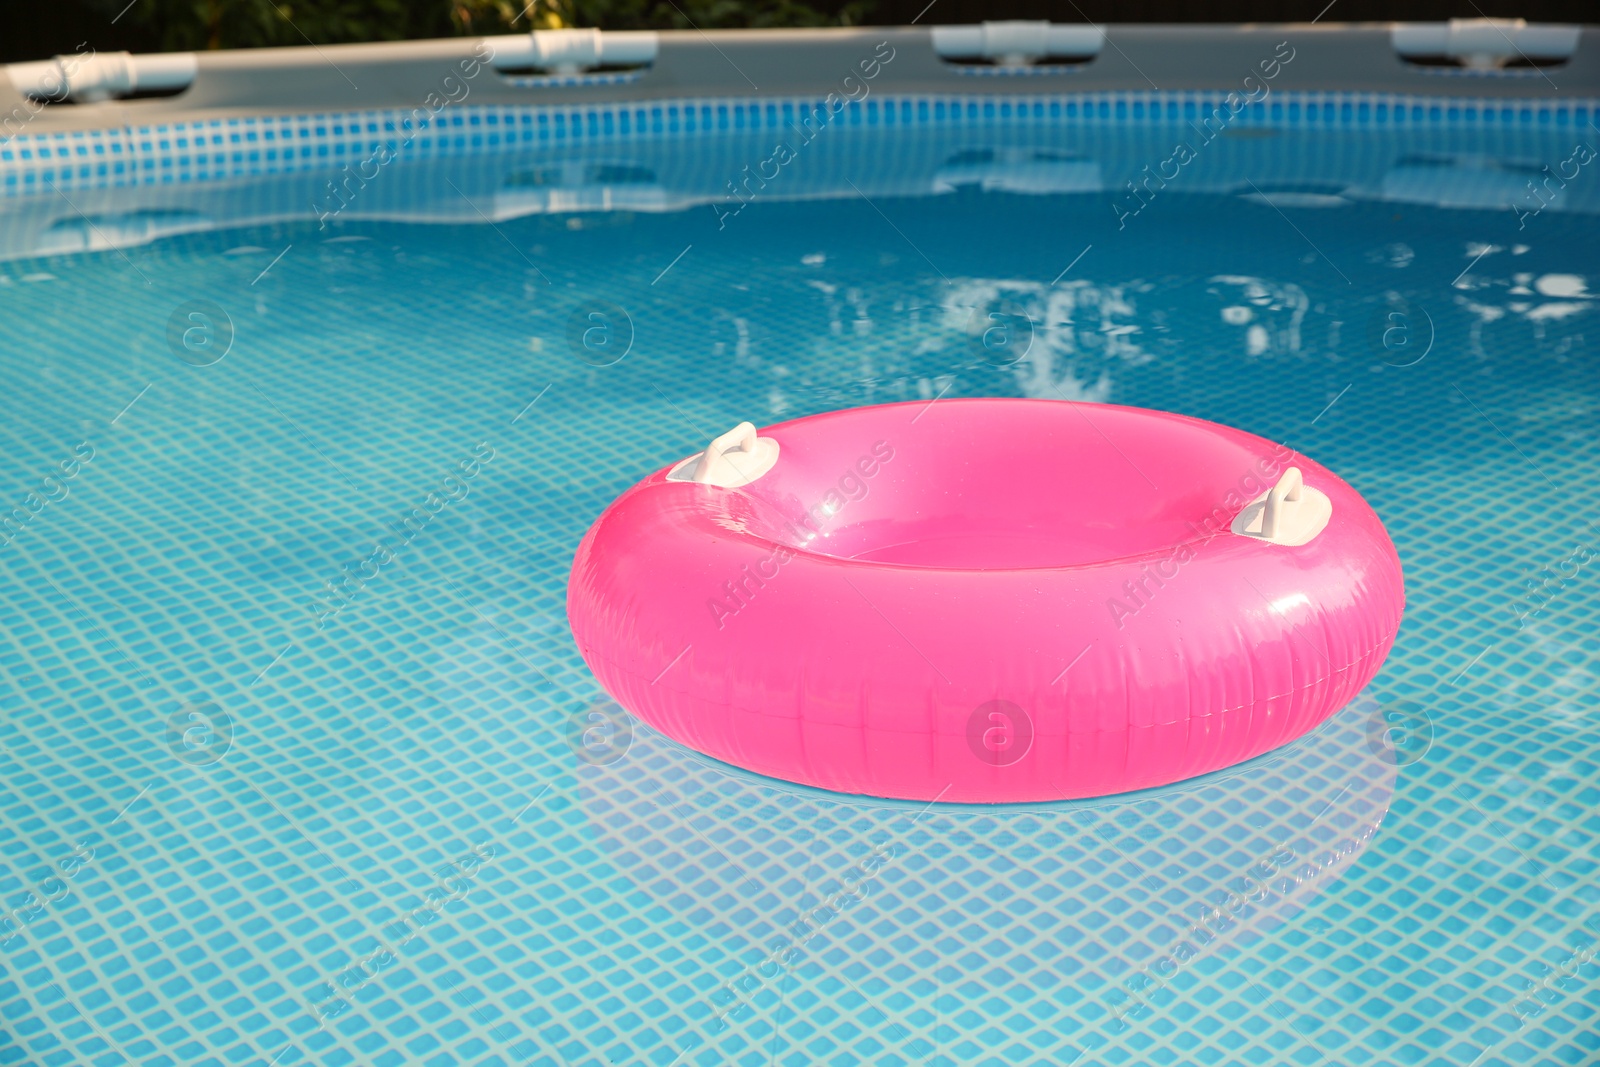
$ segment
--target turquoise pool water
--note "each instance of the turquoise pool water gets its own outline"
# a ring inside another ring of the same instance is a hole
[[[999,115],[829,128],[739,206],[726,186],[773,155],[771,128],[457,147],[394,163],[329,206],[330,168],[241,163],[225,173],[11,170],[0,199],[4,533],[0,556],[0,895],[0,1064],[120,1064],[1042,1064],[1571,1065],[1600,1060],[1600,594],[1598,281],[1600,173],[1574,149],[1600,143],[1585,114],[1535,112],[1494,121],[1425,115],[1404,128],[1259,116],[1210,141],[1169,180],[1127,189],[1194,133],[1178,118]],[[608,703],[575,652],[563,614],[567,567],[583,530],[620,490],[728,427],[877,401],[983,395],[1054,397],[1175,409],[1289,442],[1355,484],[1388,523],[1407,572],[1408,614],[1391,659],[1357,704],[1296,745],[1220,775],[1128,798],[990,810],[845,798],[756,778],[682,750]]]

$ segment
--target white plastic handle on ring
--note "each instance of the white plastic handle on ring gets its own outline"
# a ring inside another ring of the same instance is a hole
[[[1304,545],[1321,533],[1331,518],[1332,504],[1326,495],[1304,483],[1302,473],[1297,467],[1290,467],[1282,475],[1276,485],[1247,504],[1234,520],[1231,529],[1233,533],[1289,547]]]
[[[1298,503],[1302,500],[1303,477],[1298,468],[1290,467],[1281,477],[1279,481],[1268,493],[1265,501],[1261,525],[1261,535],[1270,539],[1276,535],[1280,518],[1282,519],[1286,504]]]
[[[778,460],[779,448],[777,440],[759,437],[753,424],[746,421],[712,440],[704,451],[677,464],[668,475],[669,481],[689,481],[726,488],[737,488],[752,483],[772,469]]]

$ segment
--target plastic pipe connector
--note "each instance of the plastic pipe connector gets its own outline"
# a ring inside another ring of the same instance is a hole
[[[647,65],[655,60],[659,49],[659,37],[654,31],[604,31],[596,29],[537,30],[529,34],[485,38],[493,53],[492,63],[498,70],[540,69],[563,74],[570,74],[602,66],[626,67]]]
[[[1099,55],[1105,36],[1103,26],[1056,24],[1044,21],[1018,21],[985,22],[975,26],[939,26],[932,29],[935,52],[943,58],[953,60],[992,60],[1004,67],[1018,67],[1030,65],[1050,56],[1092,57]]]
[[[15,88],[24,95],[35,99],[89,103],[151,91],[180,91],[189,87],[197,74],[198,64],[194,53],[135,55],[126,52],[59,55],[50,60],[7,65],[7,72]]]
[[[1455,59],[1468,69],[1485,70],[1499,69],[1514,59],[1557,61],[1569,59],[1576,52],[1580,31],[1577,25],[1529,24],[1523,19],[1454,19],[1444,23],[1396,23],[1391,32],[1391,40],[1396,53],[1403,57],[1426,57],[1443,56]]]

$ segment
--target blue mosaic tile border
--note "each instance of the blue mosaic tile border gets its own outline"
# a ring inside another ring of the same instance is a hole
[[[519,88],[537,88],[631,84],[637,81],[649,70],[648,66],[635,69],[594,73],[530,75],[506,75],[504,79],[506,83]]]
[[[1052,63],[1018,67],[1011,67],[983,64],[953,64],[949,67],[956,73],[965,76],[990,77],[1069,75],[1086,68],[1087,64],[1065,63]]]
[[[321,168],[358,160],[378,146],[409,134],[406,109],[343,113],[225,118],[101,130],[19,134],[0,146],[0,191],[33,193],[52,181],[98,180],[121,184],[203,181]],[[823,105],[819,98],[761,100],[730,98],[637,102],[561,107],[474,105],[451,109],[413,135],[405,150],[410,160],[468,155],[509,147],[631,140],[782,128]],[[1598,120],[1600,100],[1589,98],[1536,100],[1472,99],[1355,92],[1283,93],[1236,115],[1231,123],[1242,126],[1342,130],[1435,128],[1441,125],[1479,125],[1489,128],[1582,128]],[[886,96],[868,99],[838,114],[833,123],[851,128],[1006,122],[1109,122],[1121,125],[1194,121],[1221,106],[1226,92],[1158,92],[1152,91],[1010,96]]]

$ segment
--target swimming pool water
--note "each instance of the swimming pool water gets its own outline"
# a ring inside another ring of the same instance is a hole
[[[1537,201],[1518,197],[1600,135],[1586,126],[1425,124],[1412,131],[1238,127],[1136,203],[1124,184],[1170,157],[1183,123],[996,120],[826,132],[735,214],[724,185],[771,154],[768,133],[741,130],[627,143],[488,149],[386,169],[322,227],[311,209],[330,172],[171,183],[71,182],[0,200],[3,378],[0,717],[0,1062],[24,1064],[1429,1064],[1582,1064],[1600,1059],[1600,625],[1595,258],[1600,181],[1590,164]],[[760,424],[860,403],[982,395],[1053,397],[1178,410],[1284,441],[1342,474],[1385,518],[1407,571],[1408,613],[1391,659],[1362,699],[1308,738],[1239,769],[1129,798],[994,810],[841,797],[758,778],[699,757],[631,720],[596,689],[563,617],[566,573],[578,538],[615,494],[744,418]]]

